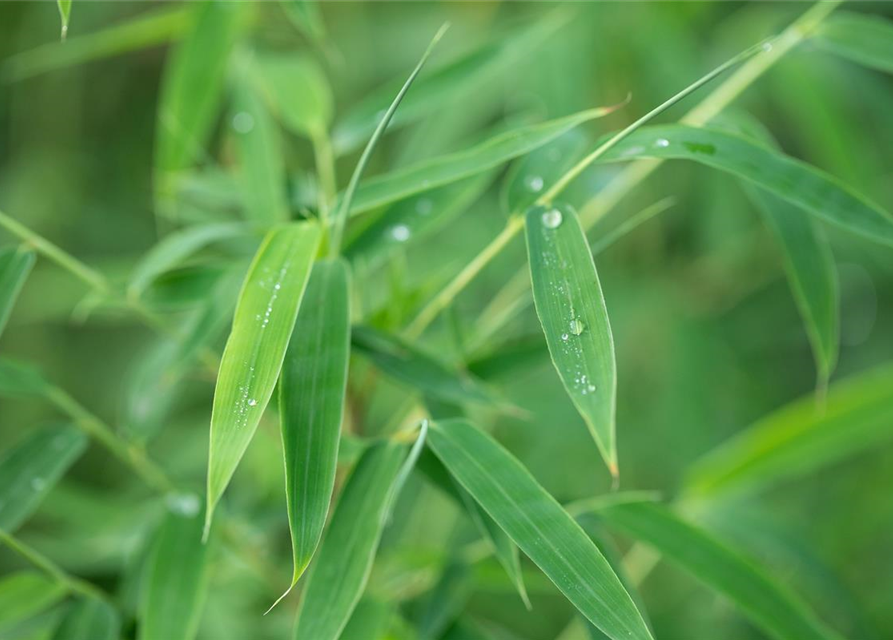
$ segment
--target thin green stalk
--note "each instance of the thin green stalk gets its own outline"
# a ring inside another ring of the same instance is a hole
[[[70,592],[98,598],[111,604],[111,598],[102,590],[89,583],[71,575],[48,558],[10,533],[0,529],[0,540],[9,548],[33,565],[46,573]]]
[[[64,413],[73,419],[78,427],[105,447],[114,455],[131,468],[149,487],[162,493],[177,491],[176,485],[157,464],[147,457],[143,449],[124,440],[102,421],[86,409],[66,392],[58,387],[51,387],[46,393],[46,398]]]
[[[326,131],[318,131],[311,136],[318,180],[320,188],[319,203],[320,216],[324,223],[329,223],[330,212],[329,208],[336,198],[336,177],[334,157],[329,136]]]
[[[111,284],[104,275],[75,258],[54,244],[37,234],[0,210],[0,225],[12,234],[33,247],[38,252],[68,271],[92,288],[104,293],[110,293],[112,289]]]

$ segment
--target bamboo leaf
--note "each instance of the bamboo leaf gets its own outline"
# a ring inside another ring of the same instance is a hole
[[[862,65],[888,73],[893,73],[893,22],[883,16],[846,12],[839,12],[823,23],[814,37],[814,41],[822,48]]]
[[[342,259],[320,261],[314,265],[305,296],[294,327],[281,374],[279,401],[286,474],[286,493],[292,542],[294,567],[292,586],[298,581],[316,551],[326,520],[333,491],[346,389],[350,335],[349,274],[347,265]]]
[[[829,243],[822,229],[798,208],[763,190],[752,188],[747,189],[749,196],[754,200],[782,247],[787,274],[797,305],[804,320],[807,332],[815,357],[821,385],[827,382],[836,363],[839,344],[838,310],[839,298],[836,269]]]
[[[581,528],[567,513],[536,481],[520,463],[488,435],[462,420],[451,420],[434,424],[430,431],[428,440],[432,449],[456,479],[525,553],[537,564],[565,595],[590,621],[615,640],[635,638],[650,639],[651,635],[640,613],[608,563]]]
[[[748,560],[713,537],[707,532],[685,522],[664,507],[650,502],[607,503],[596,512],[608,522],[659,551],[663,556],[682,566],[708,585],[731,599],[758,626],[771,636],[780,640],[826,640],[840,638],[837,634],[826,628],[793,593]]]
[[[65,595],[66,589],[61,583],[34,571],[22,571],[4,576],[0,580],[0,635],[20,622],[45,610],[60,600]]]
[[[1,336],[10,316],[16,300],[36,260],[35,252],[22,246],[0,250],[0,334]]]
[[[45,428],[28,436],[5,453],[0,460],[0,529],[9,532],[15,531],[36,509],[45,496],[87,448],[87,437],[78,429],[72,426]]]
[[[218,375],[211,418],[208,481],[208,498],[207,521],[209,525],[214,509],[247,447],[271,396],[279,374],[319,241],[319,229],[315,224],[307,222],[279,226],[269,232],[256,254],[243,284],[236,307],[232,329],[224,351]]]
[[[618,473],[615,426],[616,396],[616,364],[612,334],[604,299],[595,266],[585,234],[575,212],[565,204],[545,207],[533,207],[527,212],[525,225],[534,301],[554,365],[569,396],[585,421],[612,475],[616,477]]]
[[[120,639],[121,621],[119,615],[109,604],[97,598],[86,597],[78,600],[64,616],[60,625],[53,636],[53,640],[116,640]]]
[[[167,509],[162,522],[156,531],[146,568],[140,604],[139,640],[192,640],[195,636],[207,590],[208,574],[208,556],[213,545],[203,543],[202,513],[201,499],[192,494],[172,495],[167,496]]]
[[[379,443],[366,450],[351,475],[339,499],[330,524],[310,572],[299,609],[294,636],[295,640],[337,640],[356,606],[366,585],[384,525],[389,496],[405,455],[405,447],[390,443]]]
[[[691,468],[687,482],[687,492],[691,497],[708,498],[731,492],[753,492],[788,478],[795,477],[812,471],[890,438],[893,433],[893,367],[886,365],[866,373],[848,378],[830,386],[825,403],[818,408],[814,397],[804,397],[768,415],[707,454]]]
[[[492,393],[474,378],[452,370],[446,366],[397,337],[366,326],[355,326],[352,333],[352,344],[356,349],[367,357],[380,369],[388,375],[435,398],[446,402],[488,404],[497,402]]]
[[[745,138],[726,131],[677,125],[641,127],[605,155],[603,159],[612,161],[647,157],[691,160],[732,174],[769,192],[823,220],[874,241],[893,246],[893,217],[874,204],[861,197],[834,178],[814,167]]]
[[[193,6],[194,22],[191,29],[171,54],[162,82],[156,138],[156,167],[161,173],[161,178],[164,183],[175,173],[191,166],[203,153],[220,108],[229,54],[237,32],[242,7],[240,3],[206,0]]]
[[[274,112],[284,125],[298,134],[311,137],[327,131],[332,118],[333,100],[326,78],[319,66],[311,58],[282,54],[278,55],[268,54],[257,58],[254,64],[261,84]]]
[[[436,158],[396,172],[373,178],[360,185],[356,192],[351,210],[351,214],[359,214],[480,173],[491,169],[534,150],[584,122],[604,116],[613,111],[617,107],[603,107],[580,112],[572,115],[538,124],[520,127],[507,131],[466,150]]]
[[[286,188],[286,179],[280,130],[272,118],[266,105],[249,79],[243,76],[235,89],[233,112],[231,126],[235,134],[240,165],[239,175],[247,218],[262,224],[269,224],[288,221],[289,215]],[[245,69],[242,76],[251,72]]]

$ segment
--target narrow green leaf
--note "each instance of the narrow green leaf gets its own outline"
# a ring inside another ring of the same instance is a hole
[[[839,298],[836,268],[829,244],[823,230],[814,219],[808,217],[798,208],[763,190],[751,187],[746,190],[762,213],[764,218],[782,247],[787,275],[799,310],[803,318],[816,361],[821,386],[827,382],[836,363],[839,344],[838,310]]]
[[[121,620],[115,609],[105,602],[97,598],[86,597],[78,600],[65,615],[60,625],[53,636],[53,640],[119,640],[121,631]]]
[[[474,378],[451,369],[397,337],[366,326],[355,326],[352,333],[352,345],[367,357],[386,374],[439,400],[460,403],[467,402],[481,404],[493,404],[496,400],[491,392]]]
[[[525,225],[534,302],[554,365],[568,394],[586,423],[612,475],[616,477],[618,472],[615,426],[616,396],[616,364],[612,334],[604,299],[592,255],[583,229],[575,212],[565,204],[545,207],[537,206],[527,211]]]
[[[45,610],[63,598],[66,590],[62,584],[42,574],[34,571],[27,570],[7,575],[0,580],[0,634],[14,626],[18,623]]]
[[[665,557],[679,564],[712,588],[727,596],[758,626],[772,637],[781,640],[826,640],[840,638],[837,634],[826,628],[793,593],[748,560],[716,539],[707,532],[685,522],[664,507],[650,502],[614,502],[599,508],[597,513],[609,522],[639,540],[655,548]]]
[[[648,639],[652,637],[639,611],[606,560],[576,522],[536,481],[516,459],[488,435],[462,420],[450,420],[432,425],[428,440],[432,449],[456,479],[589,620],[615,640]]]
[[[324,73],[312,59],[291,54],[267,54],[257,58],[253,65],[259,76],[259,80],[274,112],[284,125],[300,135],[311,137],[327,131],[332,117],[333,107],[333,100],[329,86]]]
[[[36,260],[35,252],[22,246],[0,250],[0,334],[1,336],[11,313],[16,300]]]
[[[427,161],[414,166],[368,180],[357,189],[351,212],[357,214],[481,173],[534,150],[580,124],[610,113],[616,107],[605,107],[580,112],[572,115],[538,124],[520,127],[500,134],[471,148]]]
[[[87,448],[87,437],[78,429],[72,426],[63,426],[43,429],[28,436],[5,453],[0,460],[0,529],[13,532],[33,513],[46,495]]]
[[[233,112],[231,126],[236,138],[240,169],[239,174],[246,214],[249,219],[265,225],[288,221],[289,215],[287,197],[285,167],[279,129],[254,85],[248,78],[242,77],[235,89]],[[243,76],[250,73],[250,69],[244,69]]]
[[[893,246],[893,217],[874,204],[856,194],[836,179],[812,166],[730,132],[716,129],[698,128],[681,125],[645,127],[634,132],[604,156],[604,162],[648,157],[691,160],[730,173],[771,193],[823,220],[877,242]]]
[[[140,260],[131,273],[128,289],[128,296],[137,298],[158,278],[164,273],[181,265],[183,261],[209,245],[249,234],[250,230],[246,225],[239,223],[213,223],[196,225],[179,230],[167,236],[151,248]]]
[[[823,23],[813,39],[820,47],[862,65],[889,73],[893,73],[893,21],[882,16],[845,12],[838,12]]]
[[[306,222],[279,226],[269,232],[256,254],[243,284],[236,307],[232,329],[224,351],[217,380],[211,418],[209,455],[207,520],[210,524],[214,509],[247,447],[274,390],[319,242],[319,230],[316,224]]]
[[[157,531],[147,563],[140,606],[139,640],[192,640],[195,636],[207,590],[208,574],[208,556],[213,545],[203,543],[202,515],[202,501],[194,494],[172,495],[167,496],[167,511]]]
[[[812,396],[802,398],[765,417],[706,455],[692,467],[687,481],[688,495],[695,497],[713,497],[726,492],[751,492],[771,485],[779,481],[804,474],[893,437],[893,367],[886,365],[866,373],[837,382],[829,387],[825,403],[820,408]]]
[[[405,455],[405,447],[391,443],[379,443],[366,450],[351,475],[339,499],[330,524],[307,580],[299,610],[294,636],[295,640],[337,640],[356,606],[366,585],[384,525],[389,496]]]
[[[207,0],[193,5],[194,21],[192,28],[171,54],[164,73],[159,102],[155,166],[161,173],[161,179],[165,182],[174,174],[192,165],[202,154],[219,112],[229,55],[239,24],[242,4],[217,0]]]
[[[287,351],[281,375],[279,401],[286,474],[286,493],[293,551],[294,569],[292,585],[300,578],[315,552],[324,528],[333,492],[345,398],[349,353],[350,330],[349,279],[348,267],[342,259],[317,262],[314,266]]]
[[[26,397],[43,395],[49,389],[49,385],[38,369],[29,363],[4,358],[0,358],[0,395],[11,397]]]
[[[61,23],[61,40],[66,40],[70,19],[72,0],[57,0],[57,4],[60,15]]]

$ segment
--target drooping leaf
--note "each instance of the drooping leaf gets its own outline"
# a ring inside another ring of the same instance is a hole
[[[679,125],[648,126],[637,130],[606,154],[602,160],[611,161],[649,157],[691,160],[732,174],[769,192],[825,221],[879,243],[893,245],[893,217],[819,169],[728,131]]]
[[[128,295],[137,298],[158,278],[166,272],[180,266],[182,262],[197,252],[211,244],[228,240],[249,234],[250,230],[246,225],[238,223],[211,223],[184,228],[167,236],[151,248],[134,267],[128,285]]]
[[[138,635],[139,640],[192,640],[195,636],[208,586],[208,557],[214,542],[203,543],[202,502],[195,494],[172,495],[167,496],[166,514],[155,534],[150,555],[147,560],[140,604]]]
[[[604,298],[586,237],[575,212],[567,205],[535,206],[526,213],[525,227],[534,301],[554,365],[568,394],[586,423],[612,475],[618,474],[615,426],[616,396],[616,364],[613,339]]]
[[[634,638],[651,639],[651,635],[639,611],[606,560],[576,522],[536,481],[520,463],[488,435],[462,420],[451,420],[433,424],[428,440],[433,451],[456,479],[525,553],[537,564],[565,595],[590,621],[615,640]]]
[[[276,115],[288,128],[301,135],[310,137],[326,132],[332,117],[333,99],[325,76],[320,68],[312,59],[291,54],[268,54],[258,57],[253,65],[259,75],[261,85]]]
[[[768,415],[707,454],[691,468],[687,482],[688,494],[692,497],[708,498],[729,492],[752,492],[789,478],[804,474],[890,438],[893,433],[893,368],[888,365],[832,384],[829,388],[826,400],[820,408],[813,397],[804,397]]]
[[[32,514],[49,491],[86,449],[87,437],[78,429],[72,426],[62,426],[42,429],[28,436],[5,453],[0,460],[0,529],[13,532]]]
[[[333,491],[346,389],[350,336],[349,269],[342,259],[318,261],[314,266],[286,354],[280,381],[280,415],[286,474],[286,493],[293,551],[294,569],[292,585],[300,578],[317,548],[326,520]]]
[[[893,73],[893,22],[882,16],[848,12],[838,12],[822,24],[813,39],[822,48],[865,66],[889,73]]]
[[[120,639],[121,621],[116,610],[109,604],[97,598],[91,597],[84,597],[77,600],[65,615],[60,625],[53,636],[53,640],[116,640]]]
[[[405,455],[405,447],[391,443],[379,443],[367,449],[353,471],[339,499],[331,521],[307,580],[299,610],[294,636],[295,640],[337,640],[360,599],[369,576],[383,528],[392,487]]]
[[[159,104],[155,165],[165,183],[176,173],[188,167],[201,157],[219,111],[230,50],[235,39],[240,20],[242,4],[215,0],[205,0],[193,5],[194,21],[191,29],[171,54],[164,73]]]
[[[364,326],[355,326],[352,333],[352,343],[355,348],[370,359],[380,369],[388,375],[433,397],[447,402],[489,404],[496,402],[493,394],[474,378],[452,370],[398,337]]]
[[[0,250],[0,334],[1,336],[11,313],[16,300],[36,259],[36,254],[30,249],[22,246]]]
[[[47,609],[58,601],[65,595],[66,589],[61,583],[35,571],[27,570],[7,575],[0,579],[0,634],[19,623]]]
[[[750,187],[747,192],[757,205],[782,247],[787,274],[797,305],[804,320],[821,381],[827,381],[836,363],[839,344],[838,308],[839,298],[836,269],[830,246],[822,228],[798,208],[763,190]]]
[[[666,508],[651,502],[608,502],[596,512],[608,522],[659,551],[663,556],[682,566],[708,585],[731,599],[758,626],[771,636],[780,640],[827,640],[840,638],[837,634],[826,628],[779,580],[769,576],[751,562],[706,532],[682,520]]]
[[[585,111],[539,124],[520,127],[500,134],[471,148],[427,161],[399,171],[369,179],[358,187],[351,209],[351,214],[359,214],[489,170],[514,158],[525,154],[545,144],[571,129],[583,123],[610,113],[616,107],[605,107]]]
[[[319,241],[319,227],[313,223],[305,222],[279,226],[270,231],[256,253],[239,295],[231,332],[224,351],[217,380],[211,419],[208,482],[208,500],[207,517],[210,524],[214,509],[247,447],[271,396],[279,374]]]
[[[239,175],[246,215],[249,219],[262,224],[280,223],[288,220],[289,216],[286,188],[286,179],[280,131],[253,83],[243,76],[235,88],[234,102],[230,124],[236,139],[239,161]],[[250,71],[246,68],[242,75],[247,75]]]

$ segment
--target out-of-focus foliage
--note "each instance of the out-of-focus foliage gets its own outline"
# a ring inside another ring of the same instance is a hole
[[[4,640],[569,640],[614,638],[832,639],[879,640],[893,636],[893,377],[893,331],[893,7],[884,3],[435,3],[200,2],[0,2],[0,637]],[[741,52],[731,67],[594,158],[598,145]]]

